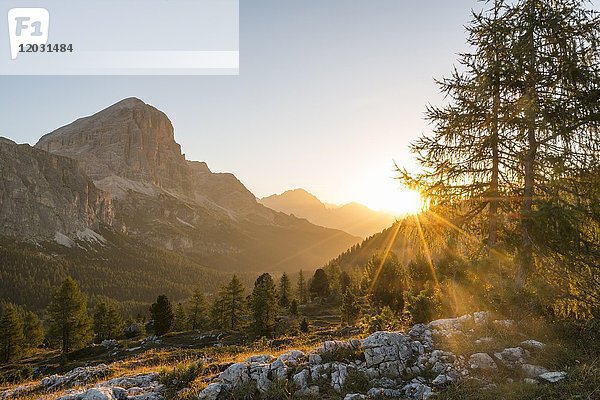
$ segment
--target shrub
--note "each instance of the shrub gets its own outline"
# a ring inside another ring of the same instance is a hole
[[[439,291],[428,284],[427,287],[415,295],[409,292],[406,293],[407,310],[414,324],[421,323],[427,323],[439,317],[441,313],[441,304]]]
[[[18,384],[28,380],[33,377],[33,369],[31,365],[23,365],[9,370],[0,374],[0,385],[9,384],[7,385]]]
[[[368,390],[370,385],[370,381],[367,375],[364,373],[355,369],[349,369],[347,377],[343,389],[345,393],[366,393]]]
[[[272,381],[267,390],[262,394],[261,398],[267,400],[279,400],[292,399],[291,392],[295,389],[292,384],[285,380],[276,380],[278,379]]]
[[[169,368],[163,368],[160,372],[160,381],[166,388],[167,392],[174,393],[182,389],[190,387],[193,381],[203,372],[204,368],[202,361],[198,361],[190,363],[180,362]]]
[[[366,316],[363,320],[363,324],[368,333],[373,333],[379,331],[391,331],[399,329],[402,325],[400,318],[388,307],[386,306],[381,309],[380,312],[372,316]]]
[[[253,381],[250,381],[234,388],[231,392],[229,398],[233,400],[254,400],[259,398],[257,390]]]
[[[305,319],[304,317],[299,326],[301,332],[305,333],[309,332],[309,324],[306,318]]]

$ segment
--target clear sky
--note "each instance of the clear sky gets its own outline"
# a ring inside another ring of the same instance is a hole
[[[306,188],[325,201],[336,203],[359,201],[376,208],[381,207],[374,199],[374,194],[384,196],[394,190],[393,161],[401,165],[412,165],[407,145],[420,134],[429,131],[423,115],[426,104],[443,102],[433,81],[451,71],[457,53],[466,49],[464,26],[470,18],[470,8],[482,8],[480,1],[467,0],[240,0],[240,76],[162,77],[0,77],[0,134],[19,142],[35,143],[40,136],[79,117],[91,114],[125,97],[136,96],[164,111],[173,121],[176,137],[188,159],[207,161],[213,171],[233,172],[256,195],[260,197],[298,187]]]

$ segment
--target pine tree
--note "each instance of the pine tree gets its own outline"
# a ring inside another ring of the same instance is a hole
[[[306,304],[308,301],[308,294],[307,287],[303,272],[301,269],[299,272],[297,286],[297,297],[301,305],[302,304]]]
[[[265,273],[257,278],[250,300],[253,318],[253,323],[256,333],[260,335],[270,335],[273,331],[276,321],[278,310],[278,306],[276,288],[272,278],[270,274]]]
[[[173,331],[178,332],[182,332],[188,330],[188,317],[186,313],[185,309],[182,303],[178,303],[175,309],[173,327]]]
[[[84,295],[80,290],[78,284],[70,277],[64,280],[60,287],[54,294],[46,312],[47,317],[49,324],[49,338],[60,340],[63,353],[67,353],[88,344],[91,338],[91,327],[90,320],[87,314],[87,301]]]
[[[199,287],[194,290],[192,297],[188,300],[188,309],[189,325],[192,330],[205,329],[207,325],[207,305],[205,297],[202,288]]]
[[[227,327],[233,330],[240,329],[246,312],[246,304],[244,296],[244,288],[237,275],[234,275],[231,281],[225,288],[223,302],[225,316]]]
[[[3,362],[8,362],[18,358],[22,355],[25,338],[23,331],[24,328],[23,321],[14,305],[10,304],[5,306],[0,319],[0,360]]]
[[[159,295],[155,303],[152,304],[150,310],[153,322],[154,329],[154,333],[159,336],[163,335],[168,332],[169,332],[173,324],[174,317],[172,307],[170,301],[166,295]]]
[[[288,308],[290,304],[291,298],[291,285],[290,280],[288,275],[284,272],[280,279],[279,288],[279,305],[284,308]]]
[[[95,308],[93,316],[93,328],[96,339],[98,343],[108,339],[115,339],[120,336],[123,326],[123,322],[121,317],[113,303],[101,302]]]
[[[360,316],[360,306],[354,293],[349,289],[347,289],[343,296],[341,305],[340,309],[342,322],[352,326],[354,325]]]

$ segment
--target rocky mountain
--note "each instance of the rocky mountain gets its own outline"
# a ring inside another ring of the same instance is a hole
[[[259,202],[272,209],[291,215],[306,219],[315,224],[341,230],[363,238],[375,234],[392,225],[395,218],[390,214],[374,211],[364,205],[356,203],[351,203],[340,206],[324,204],[315,196],[303,189],[295,189],[260,199]]]
[[[304,220],[274,211],[257,202],[255,196],[232,174],[212,172],[205,163],[187,160],[175,140],[173,125],[164,113],[138,99],[130,97],[91,116],[79,119],[42,137],[35,146],[40,151],[75,160],[83,173],[90,177],[99,192],[108,192],[112,197],[113,227],[132,238],[151,245],[174,251],[212,268],[234,271],[273,271],[307,269],[315,268],[359,241],[356,237],[341,231],[314,225]]]
[[[111,225],[114,214],[110,195],[96,187],[93,182],[84,172],[76,160],[48,153],[25,144],[19,145],[5,138],[0,138],[0,233],[11,236],[24,236],[36,238],[56,238],[60,241],[61,235],[81,236],[89,234],[90,229],[98,229],[100,224]]]

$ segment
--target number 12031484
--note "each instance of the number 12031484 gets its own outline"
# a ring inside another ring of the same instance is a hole
[[[43,52],[48,53],[60,53],[73,52],[73,44],[19,44],[19,51],[25,53],[39,53]]]

